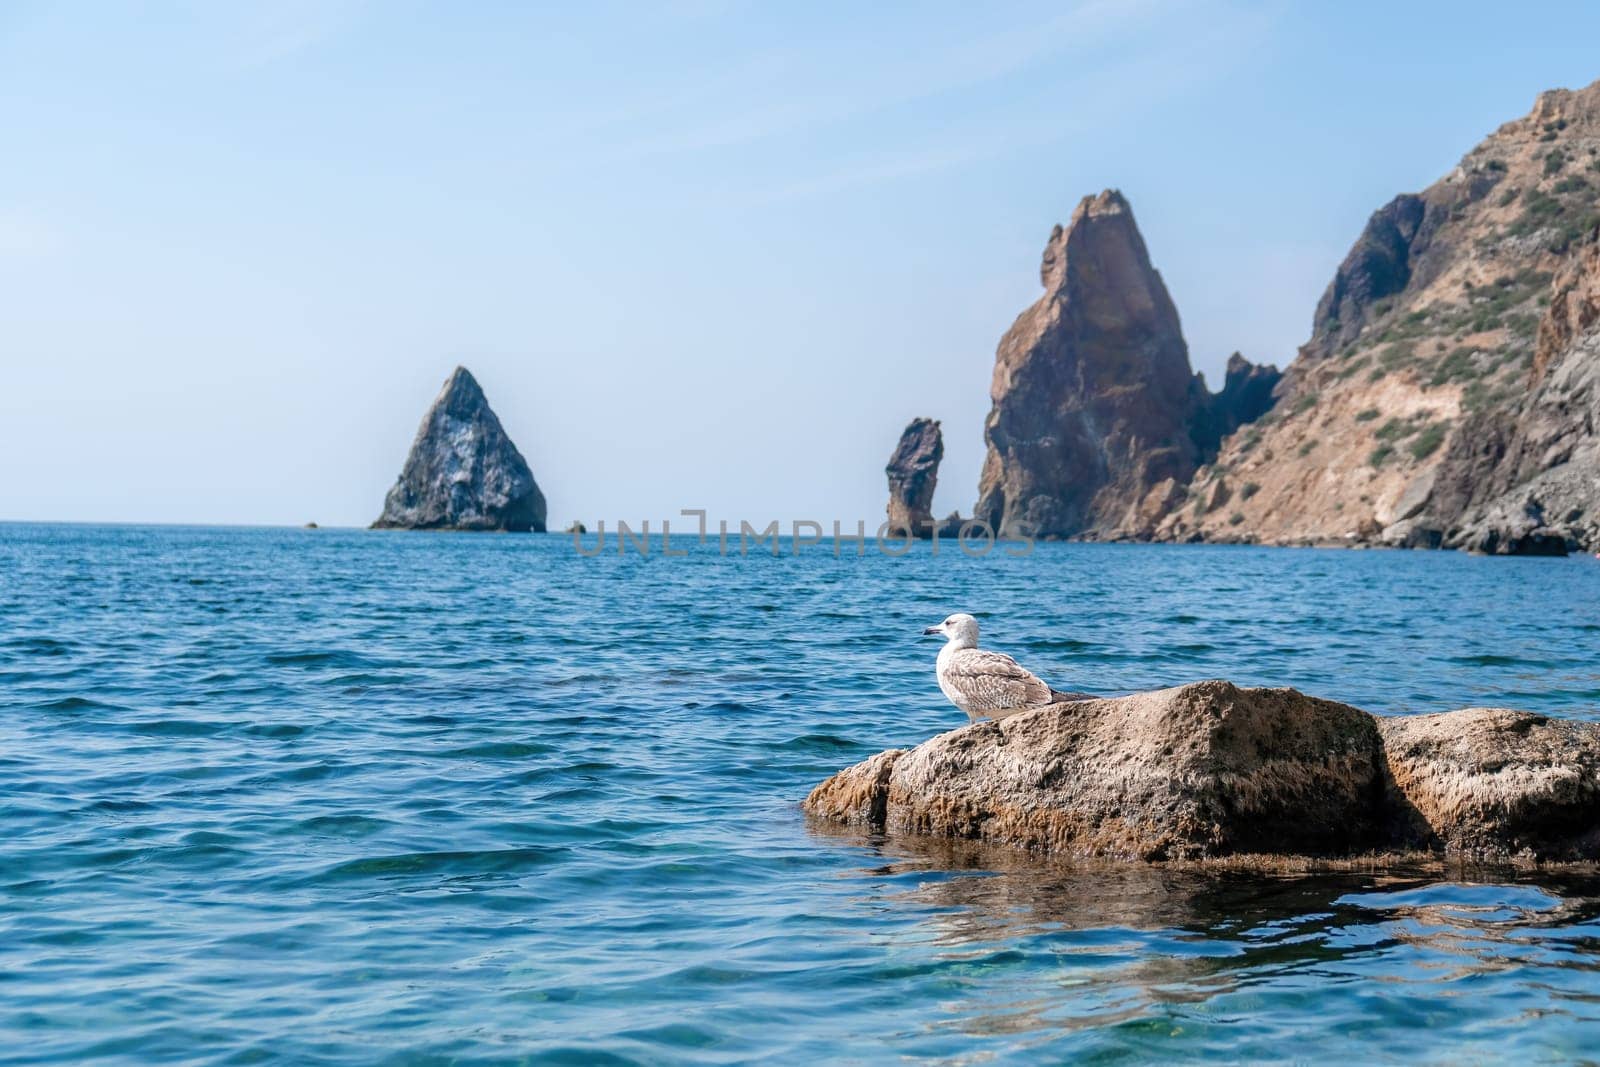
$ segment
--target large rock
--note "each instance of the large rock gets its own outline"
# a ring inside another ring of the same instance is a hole
[[[1198,400],[1176,309],[1151,261],[1126,199],[1110,189],[1080,202],[1068,226],[1053,229],[1040,270],[1045,294],[1016,320],[999,344],[991,389],[993,407],[984,427],[988,451],[982,472],[975,516],[1003,534],[1043,537],[1119,537],[1138,524],[1133,515],[1151,489],[1166,480],[1188,481],[1199,456],[1188,429]]]
[[[885,469],[888,481],[887,525],[891,536],[903,536],[908,532],[915,536],[929,537],[934,526],[932,504],[937,482],[938,468],[943,456],[942,432],[939,421],[927,418],[915,418],[905,429]]]
[[[1385,718],[1287,689],[1251,689],[1210,681],[1126,697],[1061,703],[995,722],[982,722],[940,735],[909,750],[887,750],[814,788],[803,807],[817,817],[879,831],[987,842],[1053,854],[1159,860],[1207,860],[1233,856],[1338,858],[1384,851],[1445,851],[1481,858],[1600,859],[1600,725],[1502,710],[1473,709],[1430,716]]]
[[[1593,723],[1561,720],[1514,710],[1475,708],[1437,714],[1378,719],[1392,791],[1395,843],[1481,857],[1523,856],[1542,859],[1590,859],[1600,856],[1600,732]]]
[[[1053,853],[1147,859],[1198,859],[1237,853],[1340,853],[1370,847],[1378,832],[1379,742],[1374,719],[1356,709],[1282,689],[1243,689],[1214,680],[1130,697],[1069,702],[940,735],[906,752],[882,754],[817,786],[804,806],[819,816],[909,833],[979,839]]]
[[[492,531],[546,531],[546,502],[526,461],[504,431],[474,377],[463,367],[457,367],[424,417],[399,478],[386,497],[383,513],[373,524],[373,528]]]

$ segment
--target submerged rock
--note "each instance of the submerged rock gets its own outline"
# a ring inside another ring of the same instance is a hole
[[[424,417],[397,483],[387,495],[383,512],[372,528],[536,532],[546,531],[546,502],[525,459],[508,437],[474,377],[463,367],[457,367]]]
[[[1519,712],[1473,710],[1434,716],[1381,719],[1352,707],[1284,689],[1241,688],[1224,681],[1209,681],[1125,697],[1060,703],[995,722],[978,723],[935,737],[912,749],[886,751],[821,783],[803,803],[808,812],[828,820],[897,833],[978,840],[1052,854],[1149,860],[1207,860],[1233,856],[1342,857],[1398,848],[1472,853],[1476,857],[1593,858],[1600,855],[1600,725],[1552,720]]]

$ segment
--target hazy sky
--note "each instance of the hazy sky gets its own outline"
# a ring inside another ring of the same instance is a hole
[[[1600,4],[1259,3],[1140,0],[1002,5],[685,2],[653,5],[340,3],[0,4],[0,519],[363,524],[376,516],[427,404],[456,362],[470,366],[545,489],[553,522],[666,516],[696,505],[730,518],[882,519],[885,459],[909,417],[942,418],[948,447],[937,506],[967,510],[975,497],[994,346],[1015,315],[1038,295],[1037,263],[1049,230],[1086,192],[1122,188],[1181,312],[1193,362],[1215,383],[1229,351],[1284,363],[1307,335],[1313,304],[1368,214],[1396,193],[1426,186],[1497,125],[1527,112],[1537,91],[1600,78]]]

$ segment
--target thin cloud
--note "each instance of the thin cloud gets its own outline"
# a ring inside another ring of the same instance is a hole
[[[362,18],[368,6],[367,0],[280,0],[275,4],[216,7],[209,5],[202,9],[208,15],[224,14],[229,18],[220,31],[225,40],[223,52],[227,65],[240,70],[260,68],[288,60],[331,41],[348,31]]]
[[[62,251],[67,243],[64,230],[49,217],[39,212],[25,209],[0,207],[0,260],[33,260],[54,255]]]
[[[1107,70],[1097,71],[1055,86],[1051,100],[1083,100],[1086,106],[1065,116],[1058,113],[1014,115],[998,122],[985,121],[971,130],[942,132],[939,146],[916,146],[879,154],[756,193],[746,201],[752,207],[834,194],[860,187],[916,177],[976,163],[1004,159],[1030,149],[1089,134],[1110,116],[1093,101],[1115,99],[1117,122],[1221,73],[1260,46],[1276,15],[1264,10],[1229,22],[1217,21],[1196,34],[1186,34]]]
[[[760,63],[739,65],[756,76],[761,84],[739,87],[728,78],[717,78],[727,97],[765,97],[783,101],[652,135],[617,147],[616,158],[625,159],[726,148],[838,124],[1021,74],[1047,59],[1059,58],[1135,30],[1147,29],[1171,18],[1178,9],[1195,6],[1188,0],[1090,0],[1042,22],[1013,27],[941,50],[922,52],[913,47],[899,60],[883,60],[869,70],[859,64],[845,75],[803,66],[794,54],[767,54]]]

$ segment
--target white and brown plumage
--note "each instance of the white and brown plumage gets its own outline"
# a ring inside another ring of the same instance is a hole
[[[939,625],[926,628],[923,634],[941,634],[947,639],[938,656],[936,670],[938,683],[943,693],[973,721],[982,718],[998,719],[1062,700],[1082,699],[1084,695],[1059,693],[1007,655],[978,648],[979,622],[971,615],[960,613],[949,616]]]

